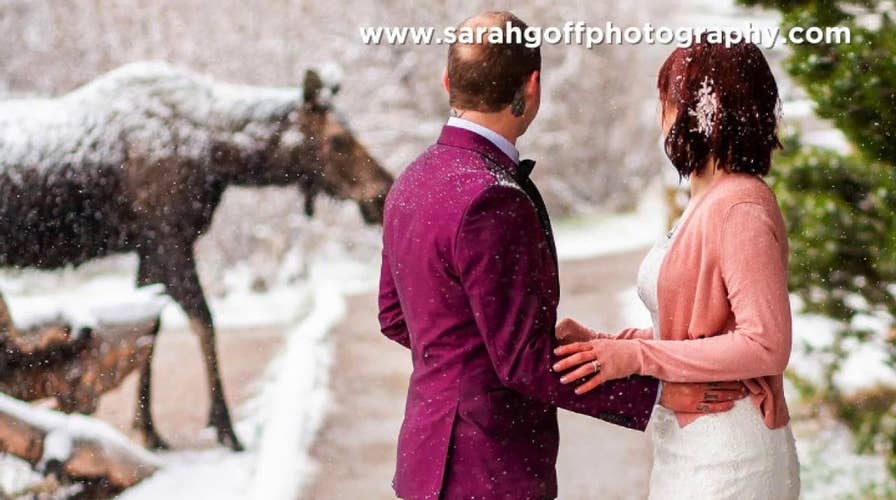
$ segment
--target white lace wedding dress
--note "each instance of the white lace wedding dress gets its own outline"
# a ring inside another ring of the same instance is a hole
[[[724,413],[703,416],[681,429],[674,413],[660,406],[655,407],[652,419],[654,448],[654,462],[650,482],[649,500],[721,499],[742,500],[796,500],[800,490],[799,467],[790,425],[777,429],[770,429],[765,426],[760,412],[750,398],[737,401],[733,410]],[[657,280],[663,260],[675,237],[675,229],[654,246],[642,263],[638,278],[638,294],[651,313],[655,336],[659,339]],[[675,228],[680,227],[688,214],[687,210]]]

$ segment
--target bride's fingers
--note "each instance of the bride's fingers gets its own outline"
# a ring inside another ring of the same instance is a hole
[[[553,365],[553,370],[558,373],[571,369],[582,364],[593,360],[596,358],[596,354],[591,351],[584,351],[580,352],[577,352],[562,359]]]
[[[554,354],[558,356],[564,356],[584,351],[588,351],[592,349],[590,342],[576,342],[570,344],[564,345],[559,347],[554,350]]]
[[[589,362],[586,362],[573,371],[561,377],[559,381],[563,384],[568,384],[596,374],[593,363]]]

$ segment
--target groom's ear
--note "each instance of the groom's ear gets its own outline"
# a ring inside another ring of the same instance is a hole
[[[538,70],[533,72],[530,76],[526,86],[527,92],[532,97],[540,96],[540,70]]]
[[[450,95],[450,79],[449,77],[447,68],[446,68],[443,73],[443,86],[446,92]]]
[[[541,94],[540,75],[540,70],[536,70],[530,75],[525,88],[526,107],[530,112],[533,120],[540,107]]]

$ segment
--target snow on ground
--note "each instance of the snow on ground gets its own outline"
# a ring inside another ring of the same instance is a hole
[[[223,448],[199,451],[181,451],[162,454],[166,466],[152,477],[119,497],[124,500],[138,500],[163,498],[200,500],[223,499],[294,500],[315,469],[308,452],[326,415],[331,349],[326,333],[344,317],[344,295],[369,289],[376,282],[378,267],[372,262],[351,261],[341,254],[336,244],[321,253],[328,256],[312,264],[308,280],[289,294],[300,299],[289,303],[289,308],[301,317],[287,331],[287,337],[283,351],[268,368],[260,383],[257,396],[241,409],[236,429],[248,450],[235,454]],[[273,294],[272,303],[261,305],[264,311],[285,300]]]
[[[32,470],[28,463],[13,456],[9,455],[0,455],[0,498],[6,498],[2,495],[12,496],[27,489],[40,482],[44,478],[37,472]]]
[[[260,397],[260,405],[263,409],[265,427],[258,446],[257,472],[253,480],[250,499],[295,499],[312,471],[307,453],[326,414],[332,345],[326,340],[326,335],[342,318],[345,312],[344,295],[369,289],[377,280],[376,266],[350,262],[324,261],[313,268],[310,281],[314,294],[315,307],[310,315],[290,334],[284,355],[274,363],[277,383],[267,385]]]
[[[76,332],[85,327],[95,328],[99,323],[110,324],[118,324],[136,322],[156,317],[172,302],[164,293],[164,287],[159,285],[135,288],[133,284],[123,287],[114,286],[106,290],[107,280],[101,279],[88,283],[85,288],[58,294],[41,294],[30,296],[12,296],[6,298],[14,322],[20,329],[27,329],[55,321],[60,321],[71,325],[72,331]]]
[[[653,244],[662,233],[662,228],[655,220],[654,216],[638,212],[629,214],[566,219],[558,222],[555,228],[557,241],[558,257],[562,260],[574,260],[645,248]]]
[[[864,455],[857,454],[854,440],[848,428],[825,414],[812,419],[796,419],[793,423],[800,459],[804,498],[819,499],[866,498],[883,498],[896,489],[893,479],[888,476],[884,457],[872,454]],[[864,344],[850,339],[841,344],[845,355],[840,369],[834,377],[834,384],[847,395],[881,385],[896,386],[896,372],[888,365],[884,343],[887,332],[886,323],[881,319],[868,316],[859,316],[852,326],[867,328],[874,332]],[[789,370],[815,383],[822,383],[824,378],[824,365],[831,361],[830,355],[824,351],[835,342],[840,324],[826,317],[798,312],[802,308],[800,298],[792,297],[794,308],[794,345]],[[797,401],[797,392],[788,386],[788,399],[792,405]],[[890,492],[886,493],[875,490],[873,485],[888,485]]]
[[[124,500],[154,500],[162,498],[174,500],[201,499],[241,499],[250,498],[246,495],[257,456],[252,450],[242,453],[234,453],[222,447],[208,450],[181,451],[162,454],[163,467],[151,477],[124,492],[118,498]],[[241,430],[238,425],[237,432]]]
[[[379,261],[375,255],[350,255],[339,243],[321,242],[308,265],[306,277],[293,284],[285,280],[262,292],[252,290],[252,271],[239,266],[225,272],[226,296],[209,298],[218,329],[283,325],[286,338],[282,352],[268,367],[258,384],[257,395],[237,411],[236,429],[248,450],[237,454],[223,448],[177,451],[157,454],[163,465],[159,472],[119,497],[127,500],[158,499],[235,499],[294,500],[314,468],[307,453],[326,414],[331,347],[325,335],[344,315],[344,295],[370,289],[378,279]],[[188,327],[186,317],[178,306],[162,295],[160,286],[135,289],[136,259],[125,259],[85,269],[48,273],[31,271],[3,273],[2,289],[16,324],[33,324],[49,319],[74,320],[87,327],[96,322],[122,320],[134,314],[156,314],[163,308],[163,329]],[[8,459],[0,461],[0,486],[5,491],[16,491],[36,478],[23,463]]]
[[[862,315],[853,322],[853,326],[867,329],[873,333],[863,343],[852,338],[845,340],[840,347],[846,352],[840,369],[834,378],[834,384],[847,395],[882,384],[896,386],[896,372],[888,363],[886,341],[888,333],[888,323],[885,319]],[[791,358],[790,369],[814,383],[823,383],[823,365],[829,361],[826,350],[832,347],[836,339],[840,324],[828,318],[818,315],[797,313],[794,317],[794,348]],[[794,296],[792,301],[795,312],[801,309],[801,300]]]
[[[855,442],[848,428],[823,413],[816,418],[797,418],[792,421],[800,459],[803,499],[884,498],[872,489],[872,485],[889,484],[891,489],[896,487],[888,476],[884,457],[877,455],[861,455],[856,452]],[[858,325],[875,328],[878,334],[865,343],[847,342],[843,347],[847,353],[840,370],[834,378],[834,382],[846,395],[881,384],[896,385],[896,373],[886,362],[885,349],[881,344],[886,330],[879,321],[865,317],[857,320]],[[815,383],[823,382],[824,365],[831,360],[824,350],[833,344],[840,326],[837,322],[823,316],[801,313],[801,301],[795,295],[791,299],[795,311],[793,323],[794,344],[789,370]],[[801,412],[797,391],[788,385],[787,399],[797,415]]]
[[[43,453],[36,467],[43,468],[51,460],[67,461],[74,449],[76,441],[89,441],[95,443],[104,449],[121,457],[131,457],[141,463],[160,466],[161,462],[157,456],[131,441],[126,436],[110,425],[102,421],[78,414],[66,414],[23,402],[4,394],[0,393],[0,413],[28,424],[44,432]],[[0,461],[0,497],[5,498],[4,494],[19,492],[38,483],[42,479],[40,475],[32,471],[26,462],[10,456],[1,456]]]
[[[663,201],[661,182],[654,182],[646,191],[643,201],[637,211],[631,213],[578,217],[558,220],[554,224],[554,229],[558,255],[561,260],[574,260],[651,247],[666,230],[667,209]]]
[[[855,452],[855,442],[848,428],[839,422],[824,418],[813,420],[796,420],[792,422],[801,466],[802,498],[809,500],[833,500],[871,498],[892,498],[880,490],[881,485],[889,485],[891,495],[896,489],[896,485],[888,475],[884,458],[879,455],[860,455]]]
[[[188,328],[188,320],[179,306],[172,301],[149,300],[152,295],[159,295],[163,289],[155,285],[138,290],[134,284],[137,264],[136,258],[123,258],[88,274],[71,269],[56,272],[26,271],[2,273],[2,288],[15,324],[24,326],[55,318],[65,319],[88,326],[99,318],[114,322],[127,320],[121,314],[147,314],[161,308],[163,327],[167,329]],[[301,303],[302,293],[301,288],[289,283],[278,284],[263,292],[253,291],[250,285],[251,275],[243,268],[237,267],[228,271],[224,280],[228,288],[227,294],[221,297],[209,297],[210,307],[214,314],[216,326],[220,329],[290,324],[298,320],[301,310],[294,306]],[[144,307],[133,307],[133,303],[143,303]]]
[[[73,448],[73,441],[81,439],[92,441],[111,450],[119,450],[124,454],[136,457],[141,461],[150,464],[159,464],[158,460],[154,455],[131,441],[109,424],[78,414],[66,414],[26,403],[0,393],[0,413],[27,423],[47,433],[44,445],[44,454],[42,460],[67,459]]]

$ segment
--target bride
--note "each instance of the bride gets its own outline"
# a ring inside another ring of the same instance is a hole
[[[575,392],[582,394],[609,380],[640,374],[671,382],[743,381],[752,394],[728,412],[710,415],[675,414],[657,405],[654,411],[654,462],[650,483],[650,499],[798,499],[799,469],[783,388],[783,375],[791,350],[791,317],[787,284],[788,247],[785,224],[775,196],[761,177],[769,173],[772,151],[780,146],[777,135],[779,97],[776,83],[762,52],[753,44],[741,43],[727,48],[720,44],[699,43],[673,52],[661,68],[658,79],[666,153],[681,176],[690,178],[691,201],[675,228],[648,253],[639,271],[638,292],[653,317],[653,328],[624,330],[617,336],[598,333],[568,318],[558,325],[558,337],[569,343],[556,349],[560,359],[554,367],[564,384],[580,383]]]

